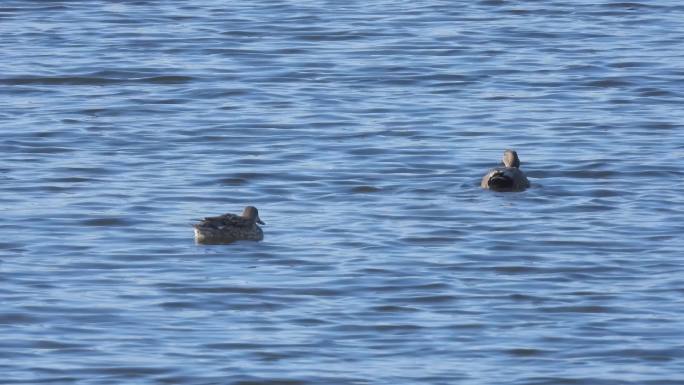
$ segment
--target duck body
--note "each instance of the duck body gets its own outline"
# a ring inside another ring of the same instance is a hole
[[[520,162],[516,152],[512,150],[507,150],[504,152],[503,167],[498,167],[491,169],[482,179],[481,184],[481,188],[504,192],[509,191],[522,191],[526,189],[531,185],[525,174],[519,168]]]
[[[244,211],[242,215],[231,214],[229,213],[218,216],[205,218],[193,226],[195,235],[196,242],[206,244],[224,244],[242,240],[262,241],[263,237],[263,231],[256,223],[264,224],[259,217],[257,209],[249,205]]]
[[[487,189],[498,191],[522,191],[530,186],[529,182],[523,172],[516,168],[504,167],[499,167],[492,169],[482,178],[481,187]]]

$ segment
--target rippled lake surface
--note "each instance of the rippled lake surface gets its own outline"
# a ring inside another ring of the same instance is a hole
[[[684,6],[678,1],[637,2],[599,1],[225,1],[203,0],[190,2],[3,1],[0,7],[0,231],[0,371],[2,384],[370,384],[635,384],[684,384],[684,171]],[[195,245],[191,226],[199,217],[241,211],[248,203],[257,206],[266,224],[264,242],[213,246]],[[504,148],[516,148],[533,187],[523,193],[496,193],[479,189],[480,176],[499,163]]]

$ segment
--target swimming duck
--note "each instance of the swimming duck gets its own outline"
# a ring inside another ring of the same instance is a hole
[[[503,163],[504,167],[499,167],[492,169],[482,178],[481,187],[485,189],[490,189],[496,191],[522,191],[529,187],[530,184],[524,173],[519,168],[521,164],[516,151],[510,150],[505,150],[503,158]]]
[[[257,208],[251,206],[247,206],[241,215],[227,213],[220,216],[210,217],[206,217],[197,224],[194,225],[195,239],[198,243],[213,244],[218,244],[229,243],[240,240],[250,240],[259,241],[263,239],[263,231],[257,224],[265,224],[259,217]]]

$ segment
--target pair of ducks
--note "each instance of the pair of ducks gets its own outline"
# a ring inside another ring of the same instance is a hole
[[[259,241],[263,239],[263,231],[257,224],[265,224],[259,217],[258,210],[252,206],[247,206],[241,215],[229,214],[213,217],[207,217],[194,225],[195,239],[197,243],[214,244],[223,244],[241,240],[250,240]],[[520,161],[516,152],[512,150],[505,150],[503,158],[503,167],[497,167],[490,170],[482,179],[481,188],[497,191],[522,191],[529,187],[530,183],[523,172],[519,169]]]

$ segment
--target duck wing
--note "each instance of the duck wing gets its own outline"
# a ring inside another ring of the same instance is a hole
[[[494,168],[489,170],[489,172],[485,175],[483,177],[481,181],[481,187],[485,188],[489,188],[490,186],[490,182],[492,179],[499,178],[506,178],[505,173],[506,169],[502,167],[498,167],[500,168]]]
[[[250,221],[246,219],[241,216],[233,214],[224,214],[224,215],[212,217],[206,217],[195,226],[198,227],[208,227],[212,228],[221,229],[227,226],[232,227],[247,227],[251,225]]]

